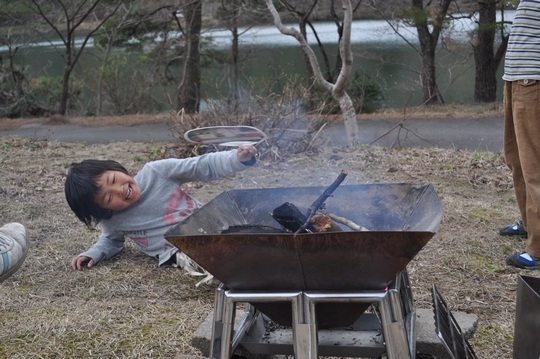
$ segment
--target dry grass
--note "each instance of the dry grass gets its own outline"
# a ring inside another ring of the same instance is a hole
[[[63,182],[69,163],[87,158],[116,159],[135,173],[157,153],[174,153],[174,144],[115,143],[91,146],[79,143],[64,143],[6,137],[0,137],[0,216],[2,222],[19,221],[29,229],[30,252],[22,268],[0,286],[1,327],[0,336],[0,356],[8,358],[174,358],[177,354],[201,355],[190,343],[192,335],[212,308],[215,285],[194,286],[197,280],[175,269],[158,269],[156,260],[143,256],[130,241],[123,253],[91,270],[72,271],[69,266],[71,258],[90,246],[97,238],[99,232],[87,230],[70,212],[63,195]],[[435,283],[453,310],[479,315],[479,328],[471,341],[479,358],[507,358],[512,356],[516,286],[518,274],[536,276],[540,274],[516,270],[503,264],[505,256],[524,247],[523,240],[498,236],[497,231],[500,226],[514,222],[519,217],[510,175],[500,154],[434,149],[387,150],[375,147],[360,147],[351,149],[321,148],[318,153],[283,157],[279,160],[264,159],[255,167],[231,177],[209,183],[190,183],[184,189],[205,203],[227,189],[329,185],[343,168],[350,172],[344,183],[432,183],[440,196],[445,212],[440,231],[408,266],[417,308],[431,308],[430,285]]]
[[[366,114],[358,115],[359,119],[418,119],[441,118],[478,118],[499,117],[503,117],[503,107],[501,102],[496,102],[492,103],[453,104],[444,104],[429,106],[422,106],[399,109],[382,109],[373,114]]]

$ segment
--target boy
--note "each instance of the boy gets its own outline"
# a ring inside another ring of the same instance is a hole
[[[148,255],[158,259],[159,266],[179,266],[195,274],[207,274],[186,256],[163,238],[166,231],[183,220],[203,205],[184,192],[180,186],[184,183],[192,181],[207,181],[230,175],[254,165],[256,150],[254,146],[248,145],[231,151],[212,153],[193,158],[160,160],[148,163],[133,178],[124,167],[114,161],[87,160],[77,164],[73,164],[66,179],[65,193],[68,204],[79,219],[89,227],[101,223],[102,233],[96,243],[88,250],[80,254],[72,260],[71,265],[75,270],[93,266],[105,259],[111,258],[123,249],[126,236],[134,240],[141,251]]]

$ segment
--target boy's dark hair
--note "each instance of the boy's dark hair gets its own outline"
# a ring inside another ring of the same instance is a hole
[[[97,178],[107,171],[118,171],[130,175],[128,171],[121,165],[117,162],[112,160],[85,160],[79,163],[72,163],[65,182],[65,193],[66,199],[71,209],[81,221],[90,228],[99,223],[101,219],[110,219],[114,213],[110,210],[107,210],[100,207],[94,202],[94,196],[98,193],[100,189],[96,182]]]

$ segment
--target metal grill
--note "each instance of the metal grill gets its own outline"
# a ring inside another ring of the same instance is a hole
[[[406,270],[406,266],[438,230],[442,216],[442,205],[433,187],[428,184],[364,184],[366,185],[340,185],[326,202],[326,210],[368,228],[366,232],[356,232],[340,224],[342,232],[294,234],[282,231],[279,225],[269,214],[275,208],[289,201],[304,212],[325,189],[321,187],[298,187],[226,191],[215,198],[166,234],[168,240],[222,282],[216,293],[211,357],[229,359],[239,342],[249,350],[269,354],[293,354],[298,358],[314,358],[320,355],[378,357],[384,354],[390,359],[414,357],[415,337],[414,327],[415,313]],[[286,343],[270,343],[256,334],[261,315],[281,325],[291,327],[291,341]],[[359,337],[367,331],[375,336],[359,345],[330,345],[333,333],[351,330]],[[235,307],[238,302],[248,302],[253,309],[240,328],[234,331]],[[261,233],[230,233],[231,227],[253,226],[269,229]],[[366,313],[370,305],[373,311]],[[378,325],[365,324],[374,322]]]

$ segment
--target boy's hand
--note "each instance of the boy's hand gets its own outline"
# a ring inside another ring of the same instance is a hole
[[[89,268],[93,267],[94,263],[94,260],[89,257],[83,256],[79,256],[81,257],[77,257],[72,260],[71,265],[74,270],[78,270],[82,269],[85,265]]]
[[[237,157],[240,162],[246,162],[250,160],[257,152],[257,149],[252,145],[242,145],[238,147],[237,153]]]

